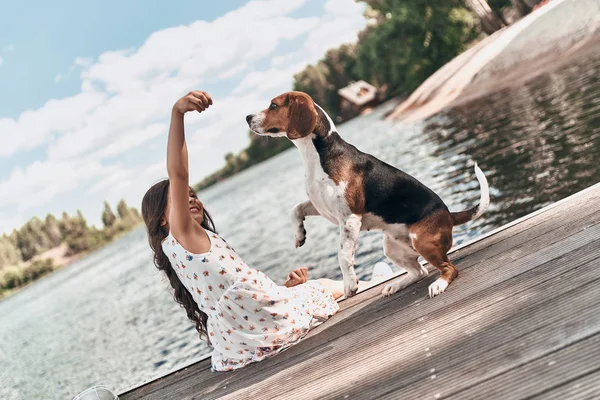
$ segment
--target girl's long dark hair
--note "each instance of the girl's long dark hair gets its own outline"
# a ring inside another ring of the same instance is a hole
[[[201,337],[204,335],[208,341],[207,328],[207,315],[201,311],[192,296],[186,288],[181,282],[173,269],[168,258],[164,253],[162,249],[162,241],[168,236],[168,232],[162,224],[164,213],[168,200],[169,180],[167,179],[154,184],[146,193],[142,201],[142,214],[147,230],[149,243],[154,255],[154,263],[158,269],[164,272],[168,279],[174,291],[174,299],[178,303],[185,309],[187,316],[194,324]],[[203,221],[201,226],[205,229],[217,234],[213,221],[208,212],[204,208],[203,213]]]

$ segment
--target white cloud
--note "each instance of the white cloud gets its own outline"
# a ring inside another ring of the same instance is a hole
[[[76,57],[76,58],[73,64],[68,70],[72,70],[79,66],[80,67],[88,67],[92,65],[93,63],[93,59],[89,57]]]
[[[344,43],[352,43],[356,41],[358,32],[366,25],[365,19],[362,14],[364,9],[362,5],[353,1],[341,0],[326,0],[324,7],[326,12],[322,17],[320,21],[309,33],[304,46],[299,50],[278,56],[272,58],[271,67],[277,67],[284,66],[291,63],[300,61],[305,63],[308,61],[313,63],[320,59],[328,49],[336,47]]]
[[[103,179],[97,181],[93,186],[88,189],[88,193],[101,196],[107,194],[105,193],[123,182],[127,182],[133,179],[134,177],[135,170],[116,167],[112,169],[111,173],[106,175]]]
[[[362,6],[357,3],[343,0],[328,0],[325,5],[326,9],[334,7],[335,11],[327,15],[324,22],[317,25],[309,34],[306,44],[306,50],[309,58],[320,58],[329,49],[338,46],[343,43],[356,42],[358,31],[365,26],[365,20],[362,14]]]
[[[90,67],[93,63],[93,59],[90,58],[76,57],[75,61],[68,68],[67,72],[63,73],[59,73],[55,75],[54,82],[58,83],[70,77],[73,71],[79,68],[86,68]],[[82,91],[87,91],[86,89]]]
[[[271,98],[291,88],[293,77],[305,64],[316,62],[327,48],[355,39],[357,31],[364,27],[363,8],[352,0],[327,0],[322,16],[293,18],[288,15],[303,5],[307,0],[256,0],[211,22],[197,21],[189,25],[165,29],[152,33],[141,47],[104,52],[94,59],[77,58],[66,73],[56,74],[56,82],[67,78],[72,71],[80,69],[81,92],[68,98],[50,100],[40,109],[24,111],[17,119],[0,118],[0,157],[13,157],[22,151],[43,147],[48,158],[23,168],[15,168],[6,179],[0,177],[0,208],[12,207],[19,216],[4,212],[0,217],[0,226],[7,230],[26,219],[44,204],[65,195],[96,196],[94,206],[81,206],[83,210],[97,208],[99,217],[103,198],[114,201],[123,198],[137,206],[146,188],[166,173],[164,146],[146,148],[142,161],[129,162],[125,155],[163,136],[165,145],[171,105],[179,97],[191,89],[225,82],[238,81],[230,95],[215,98],[215,103],[206,113],[186,116],[186,130],[190,155],[191,180],[196,181],[220,166],[225,151],[237,151],[247,144],[246,114],[266,107]],[[289,40],[303,38],[304,44],[285,52]],[[266,69],[259,68],[263,59],[277,59]]]
[[[224,69],[230,69],[240,62],[247,63],[255,62],[271,54],[282,41],[292,39],[313,29],[318,22],[318,18],[306,18],[294,19],[280,15],[273,11],[269,15],[270,20],[265,24],[266,15],[254,15],[255,6],[252,2],[240,9],[210,23],[198,21],[190,25],[166,29],[152,34],[138,51],[131,50],[108,52],[101,55],[98,62],[85,71],[82,77],[84,82],[97,83],[111,93],[128,93],[142,90],[146,90],[170,76],[180,79],[190,79],[197,83],[201,83],[205,75],[217,73]],[[301,5],[301,1],[289,2]],[[273,5],[282,2],[268,2]],[[281,7],[273,7],[277,9],[286,9]]]
[[[239,64],[235,64],[229,69],[227,69],[216,77],[219,80],[230,78],[240,74],[242,72],[248,68],[249,64],[248,62],[240,62]]]
[[[55,134],[62,134],[81,129],[85,121],[86,116],[95,108],[107,99],[104,93],[88,92],[83,92],[74,96],[59,100],[53,99],[37,110],[29,110],[22,113],[18,119],[6,118],[0,118],[0,157],[12,155],[18,151],[30,149],[47,143],[53,139]]]
[[[0,56],[0,65],[2,65],[4,61],[3,57]]]
[[[143,144],[160,135],[165,135],[168,130],[168,125],[165,123],[154,123],[144,127],[130,131],[125,135],[119,136],[118,140],[113,141],[101,150],[100,150],[98,154],[93,154],[91,157],[92,159],[109,157],[113,157]]]
[[[100,164],[96,162],[80,162],[75,164],[67,162],[36,161],[24,169],[18,168],[14,169],[7,180],[0,182],[0,193],[7,194],[0,198],[0,207],[16,206],[18,213],[47,202],[59,194],[75,189],[81,183],[106,173],[106,169]]]
[[[267,92],[271,92],[274,87],[280,86],[282,82],[288,83],[287,87],[290,88],[293,81],[293,74],[299,71],[304,65],[304,63],[297,63],[290,65],[285,65],[280,68],[273,68],[263,71],[255,71],[247,74],[233,91],[234,96],[252,91],[258,91],[262,93]],[[276,93],[271,96],[272,98],[281,93]]]

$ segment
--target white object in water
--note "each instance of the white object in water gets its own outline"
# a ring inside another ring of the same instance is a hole
[[[377,262],[373,268],[372,274],[371,281],[382,281],[390,278],[394,275],[393,271],[389,265],[384,262]]]
[[[110,391],[106,386],[102,385],[98,385],[87,389],[74,397],[72,400],[119,400],[119,397]]]

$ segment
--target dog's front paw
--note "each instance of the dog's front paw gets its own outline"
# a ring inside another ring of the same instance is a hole
[[[352,297],[353,296],[357,293],[358,289],[358,279],[355,274],[354,276],[346,279],[345,277],[344,282],[344,294],[346,298]]]
[[[295,247],[298,248],[304,245],[306,240],[306,231],[303,225],[301,225],[297,230],[295,236]]]
[[[382,296],[385,297],[391,296],[393,294],[399,291],[400,290],[398,282],[394,283],[392,283],[385,285],[382,291]]]

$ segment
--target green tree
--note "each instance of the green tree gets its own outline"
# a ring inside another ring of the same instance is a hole
[[[230,152],[225,155],[225,171],[229,174],[234,174],[238,169],[238,164],[236,156],[232,153]]]
[[[133,207],[131,207],[130,210],[130,214],[137,220],[141,222],[142,221],[142,217],[141,214],[137,208]]]
[[[37,217],[33,217],[17,231],[16,240],[16,244],[22,254],[23,260],[27,261],[36,255],[52,247],[51,242],[45,231],[43,222]]]
[[[117,205],[117,212],[120,219],[126,219],[128,218],[130,214],[130,210],[126,203],[124,199],[121,199]]]
[[[65,241],[69,249],[70,254],[76,254],[90,249],[91,245],[89,240],[90,238],[90,229],[87,224],[87,222],[82,213],[79,209],[76,216],[70,217],[65,211],[59,225]]]
[[[78,227],[83,232],[85,232],[88,228],[87,221],[84,216],[81,210],[79,208],[77,211],[77,216],[73,218],[76,227]]]
[[[358,45],[356,61],[356,73],[364,79],[378,86],[387,85],[391,96],[410,93],[438,69],[462,51],[465,45],[477,36],[476,20],[470,12],[466,9],[462,0],[415,0],[411,1],[395,0],[365,0],[377,17],[377,24],[368,28],[362,35]]]
[[[248,131],[250,142],[249,146],[242,152],[243,156],[246,160],[244,168],[247,168],[276,155],[282,151],[293,146],[290,140],[286,138],[278,138],[266,137],[257,135],[251,131]]]
[[[306,92],[334,118],[339,114],[339,97],[337,91],[351,82],[362,79],[378,87],[385,87],[387,96],[407,95],[438,69],[462,51],[465,45],[476,37],[478,22],[472,13],[467,9],[463,0],[358,0],[367,3],[366,17],[376,22],[369,25],[360,33],[358,42],[354,45],[344,45],[336,49],[330,49],[316,65],[310,65],[294,76],[294,90]]]
[[[339,108],[339,98],[337,91],[341,88],[348,85],[352,81],[360,79],[360,76],[355,73],[356,46],[347,44],[335,49],[328,50],[323,58],[315,65],[309,65],[305,69],[294,76],[294,90],[305,92],[311,96],[315,102],[325,109],[328,114],[334,117],[336,116]]]
[[[55,266],[52,259],[38,259],[29,263],[24,263],[47,249],[58,245],[63,242],[68,246],[68,254],[74,254],[97,249],[105,244],[119,233],[129,231],[142,220],[138,209],[128,207],[123,200],[120,204],[120,213],[126,219],[117,219],[105,201],[105,208],[113,215],[103,219],[112,221],[112,225],[100,229],[88,226],[87,222],[80,209],[73,218],[64,211],[60,220],[49,213],[43,221],[36,217],[30,220],[19,229],[14,231],[9,235],[3,234],[0,238],[0,296],[3,292],[26,284],[52,271],[61,265]]]
[[[61,219],[59,222],[59,229],[63,238],[67,236],[67,235],[71,230],[71,228],[72,222],[70,217],[66,211],[63,211]]]
[[[329,93],[331,90],[330,84],[328,82],[328,72],[327,67],[322,63],[320,62],[315,65],[309,65],[303,70],[294,76],[294,84],[293,89],[297,91],[301,91],[310,95],[316,103],[320,105],[329,113],[336,111],[328,103]]]
[[[48,214],[45,220],[43,229],[49,241],[51,247],[55,247],[59,245],[62,241],[62,234],[61,234],[59,222],[56,217],[52,214]]]
[[[104,210],[101,217],[104,227],[107,228],[113,226],[116,220],[116,217],[107,201],[104,201]]]
[[[512,6],[513,2],[512,0],[487,0],[488,3],[491,8],[496,11],[499,12],[508,7]]]
[[[22,262],[22,257],[20,252],[16,245],[13,241],[9,235],[3,234],[0,238],[0,270],[8,266],[17,265]]]

